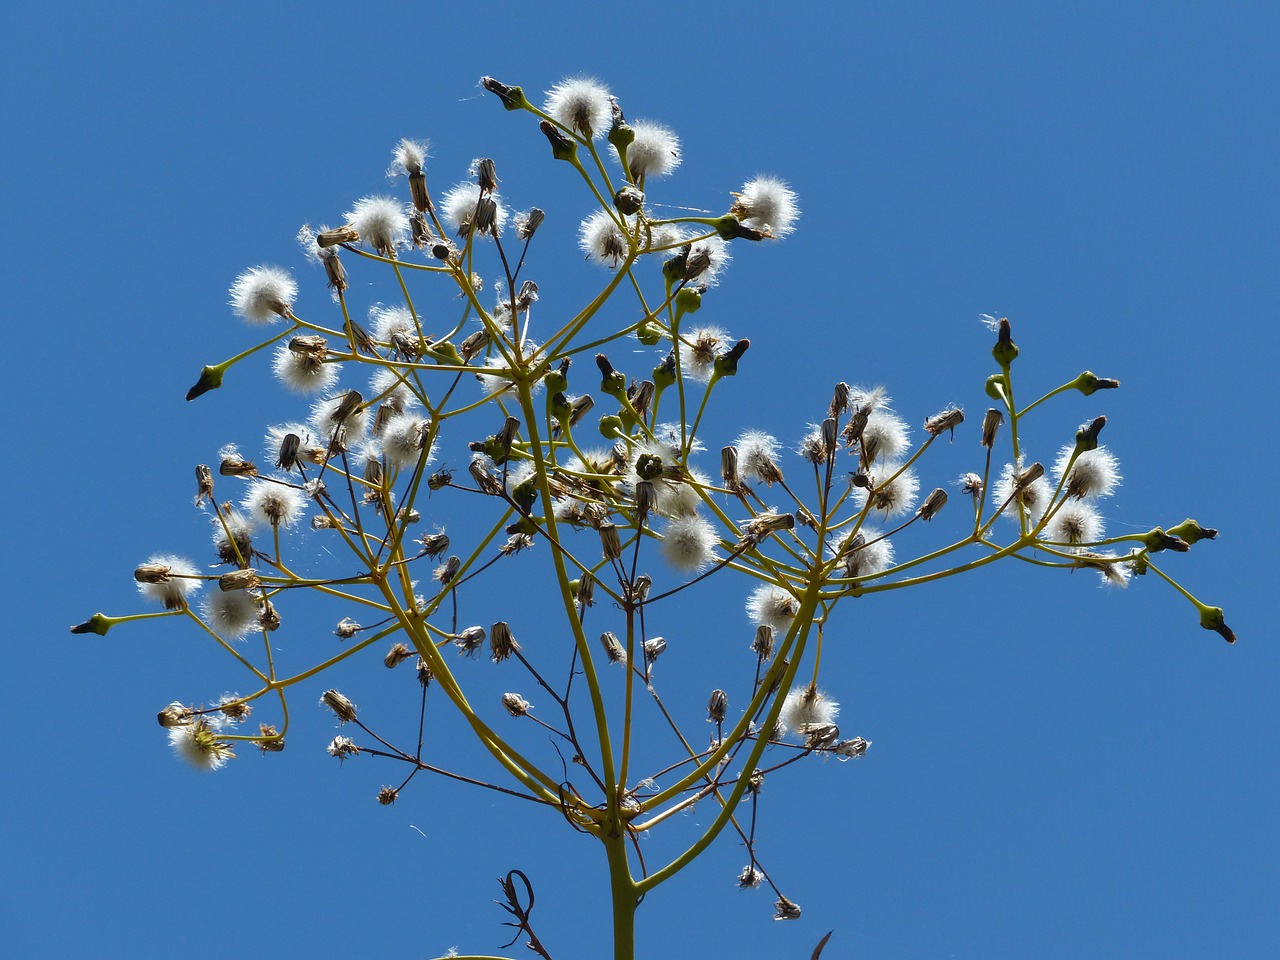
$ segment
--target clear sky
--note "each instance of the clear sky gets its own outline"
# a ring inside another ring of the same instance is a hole
[[[665,202],[719,212],[744,179],[763,171],[790,179],[805,211],[796,234],[771,248],[742,250],[702,314],[754,344],[713,427],[761,427],[793,439],[824,412],[832,382],[884,383],[913,424],[955,401],[971,420],[922,472],[928,488],[972,468],[991,342],[978,314],[1012,317],[1024,383],[1049,388],[1086,368],[1124,380],[1115,393],[1062,399],[1038,428],[1048,458],[1081,422],[1103,413],[1126,480],[1107,512],[1112,533],[1195,518],[1223,534],[1167,564],[1194,593],[1225,608],[1240,641],[1229,648],[1154,577],[1104,592],[1092,574],[1014,568],[845,605],[824,658],[825,681],[844,706],[842,726],[875,742],[864,761],[802,765],[770,782],[761,811],[761,856],[804,918],[775,924],[769,895],[733,888],[744,855],[730,838],[641,907],[642,955],[801,958],[833,927],[825,958],[1239,958],[1280,956],[1276,633],[1266,552],[1276,544],[1274,439],[1278,238],[1276,93],[1280,14],[1273,3],[948,3],[552,5],[315,3],[48,5],[10,10],[0,44],[0,98],[7,137],[0,172],[11,249],[6,268],[12,451],[2,482],[11,517],[3,703],[15,737],[4,777],[0,951],[11,957],[437,956],[447,950],[500,953],[496,876],[523,868],[538,889],[537,930],[557,960],[597,957],[608,920],[599,852],[560,822],[474,792],[420,780],[388,809],[373,798],[399,771],[324,757],[333,723],[305,698],[286,752],[202,776],[174,761],[153,716],[166,703],[236,688],[232,666],[188,630],[143,625],[102,638],[68,636],[68,623],[136,608],[131,569],[153,551],[195,552],[207,534],[191,507],[191,469],[230,439],[252,446],[280,400],[260,364],[193,405],[181,400],[199,368],[252,342],[225,304],[236,273],[263,260],[296,269],[312,311],[332,309],[292,238],[302,222],[336,222],[358,196],[384,191],[390,147],[402,136],[432,139],[432,184],[462,179],[472,157],[495,157],[506,196],[551,213],[538,280],[545,290],[599,281],[572,244],[580,203],[537,131],[477,88],[483,73],[538,93],[568,74],[606,80],[631,115],[664,121],[681,135],[686,163],[663,188]],[[747,640],[739,590],[725,582],[682,609],[686,670],[700,677]],[[403,724],[412,706],[377,663],[351,671],[353,698]],[[297,613],[288,643],[329,642],[330,620]]]

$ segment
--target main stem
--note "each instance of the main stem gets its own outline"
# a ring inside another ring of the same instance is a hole
[[[617,805],[615,797],[614,809],[604,824],[601,838],[605,846],[609,869],[613,914],[614,946],[614,960],[635,960],[635,915],[639,902],[637,887],[630,873],[626,847],[627,838],[626,828],[618,814]]]

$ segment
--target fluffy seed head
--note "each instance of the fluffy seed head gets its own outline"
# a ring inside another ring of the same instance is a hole
[[[796,194],[785,181],[771,176],[761,175],[745,183],[740,192],[732,194],[735,198],[730,212],[746,225],[768,233],[777,238],[782,238],[794,231],[794,222],[800,215]]]
[[[237,277],[230,289],[230,303],[235,313],[250,323],[267,324],[289,313],[297,294],[297,284],[289,273],[282,269],[265,264],[248,269]]]
[[[399,141],[393,149],[392,162],[391,166],[388,170],[388,175],[393,177],[403,174],[413,175],[422,173],[425,160],[428,155],[429,141],[414,141],[406,138]]]
[[[137,576],[139,592],[146,598],[162,603],[166,609],[174,610],[187,608],[188,598],[201,587],[199,572],[195,565],[184,558],[164,554],[151,556],[144,565],[140,566]],[[151,571],[146,577],[140,575],[145,568]]]
[[[382,450],[389,465],[399,468],[415,466],[421,458],[431,424],[430,420],[411,414],[400,414],[391,417],[386,423],[380,438]],[[425,463],[430,463],[433,458],[429,453]]]
[[[393,198],[385,196],[371,196],[359,199],[346,215],[348,221],[366,243],[379,255],[389,257],[394,256],[396,248],[409,240],[409,217],[404,205]]]
[[[671,173],[678,167],[682,159],[679,141],[673,131],[661,124],[645,120],[636,120],[631,125],[635,135],[627,151],[627,160],[631,179],[637,183],[650,176],[663,176]]]
[[[1061,479],[1070,466],[1065,479],[1064,489],[1068,496],[1078,499],[1092,499],[1110,495],[1121,480],[1116,457],[1104,446],[1082,452],[1071,462],[1074,446],[1063,446],[1054,466],[1056,476]]]
[[[839,716],[839,703],[811,683],[807,686],[790,690],[784,701],[779,720],[790,730],[799,733],[806,727],[833,724]]]
[[[203,606],[203,615],[210,628],[224,639],[242,639],[256,626],[260,607],[255,596],[243,590],[224,591],[207,594]]]
[[[1068,501],[1057,509],[1044,531],[1045,538],[1051,541],[1068,544],[1075,547],[1096,542],[1102,538],[1104,529],[1103,521],[1099,513],[1088,503],[1077,501]]]
[[[601,135],[608,130],[611,118],[610,91],[592,77],[564,79],[547,92],[544,111],[564,126],[589,139]]]
[[[306,500],[300,490],[285,483],[256,480],[251,485],[242,502],[242,507],[250,517],[273,527],[290,527],[301,517],[306,506]]]
[[[615,221],[613,216],[602,210],[597,210],[580,223],[578,233],[579,245],[588,260],[614,269],[628,256],[629,248],[627,239]]]
[[[770,485],[782,478],[776,462],[779,446],[776,438],[760,431],[748,431],[740,436],[735,443],[738,453],[738,468],[740,476],[746,479],[756,479]]]
[[[871,509],[887,520],[907,513],[914,509],[920,483],[913,470],[907,469],[900,472],[901,464],[889,463],[876,469],[871,478],[872,485],[871,489],[855,486],[852,496],[860,508],[870,499]]]
[[[206,718],[202,717],[193,723],[170,727],[168,731],[169,741],[177,756],[200,771],[212,771],[221,768],[227,761],[235,756],[229,744],[219,739],[216,729]]]
[[[476,183],[464,182],[451,187],[444,195],[440,203],[441,217],[458,237],[466,237],[474,232],[491,235],[495,231],[500,233],[506,222],[508,213],[497,192],[491,193],[487,198],[482,198],[480,188]],[[482,208],[481,199],[493,200],[494,206],[489,212]],[[493,229],[484,229],[490,222]]]
[[[283,342],[274,350],[273,369],[278,380],[287,388],[300,394],[309,394],[331,390],[336,385],[341,368],[340,364],[323,362],[323,352],[303,352],[291,349],[289,344]]]
[[[1052,490],[1047,480],[1042,475],[1022,486],[1017,498],[1026,510],[1028,515],[1033,522],[1038,522],[1049,505]],[[992,487],[992,504],[998,508],[1002,507],[1011,497],[1023,470],[1017,469],[1011,464],[1006,464],[1003,468],[1000,478]],[[1016,520],[1018,516],[1017,504],[1011,504],[1004,511],[1004,515]]]
[[[712,564],[715,560],[714,548],[719,543],[715,529],[706,519],[696,515],[679,516],[669,522],[663,531],[662,552],[670,564],[680,571],[694,573],[699,572]]]
[[[776,585],[764,584],[757,587],[750,595],[746,603],[747,614],[754,624],[771,626],[776,634],[786,634],[799,609],[799,602],[790,592]]]

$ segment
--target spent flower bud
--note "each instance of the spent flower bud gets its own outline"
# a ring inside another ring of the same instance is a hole
[[[320,699],[320,704],[331,710],[342,723],[351,722],[357,719],[356,707],[350,700],[335,689],[329,689],[324,692]]]

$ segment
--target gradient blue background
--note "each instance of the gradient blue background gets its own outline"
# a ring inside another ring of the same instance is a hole
[[[981,311],[1014,319],[1023,396],[1089,368],[1125,381],[1118,393],[1065,400],[1044,417],[1037,456],[1050,456],[1078,422],[1103,412],[1127,480],[1108,512],[1112,533],[1195,517],[1224,533],[1168,566],[1205,599],[1223,605],[1241,640],[1233,649],[1197,626],[1193,610],[1151,577],[1120,593],[1097,590],[1094,578],[1017,567],[845,606],[829,643],[823,678],[845,707],[842,726],[875,742],[864,762],[805,766],[767,784],[760,855],[805,917],[773,924],[770,896],[732,889],[744,856],[728,838],[641,910],[643,956],[801,958],[833,926],[827,959],[1266,957],[1280,955],[1274,594],[1277,213],[1277,8],[1273,3],[956,3],[548,5],[309,4],[47,4],[10,10],[0,44],[9,405],[6,661],[0,688],[12,738],[2,784],[0,951],[10,957],[437,956],[449,947],[492,954],[503,940],[494,877],[519,866],[538,887],[537,930],[558,960],[599,957],[608,919],[599,854],[557,820],[475,792],[421,780],[390,809],[372,798],[399,770],[323,757],[332,722],[300,695],[288,751],[202,777],[172,760],[153,713],[172,699],[202,699],[238,685],[233,670],[192,633],[147,625],[101,638],[68,636],[68,623],[135,607],[130,570],[153,550],[196,553],[206,532],[190,508],[191,470],[230,438],[253,446],[280,395],[237,370],[226,389],[188,406],[181,398],[199,368],[251,342],[224,305],[230,279],[265,260],[296,267],[316,316],[329,304],[291,239],[303,220],[335,222],[357,196],[382,191],[390,146],[403,135],[433,140],[432,185],[452,183],[474,156],[494,156],[511,202],[552,212],[536,275],[545,292],[600,280],[571,245],[581,202],[535,130],[475,86],[486,72],[535,94],[569,73],[601,76],[632,115],[664,120],[682,136],[687,162],[662,189],[664,202],[718,211],[743,179],[765,170],[791,179],[805,208],[797,235],[769,249],[744,249],[702,313],[754,344],[711,427],[761,426],[793,439],[823,412],[833,380],[887,384],[912,423],[956,400],[977,420],[990,361]],[[742,664],[741,589],[722,580],[681,612],[688,711],[694,725],[712,678]],[[363,705],[411,727],[413,698],[375,663],[339,684]],[[977,462],[972,422],[922,470],[925,487],[947,482]],[[326,644],[331,621],[291,611],[289,642]]]

